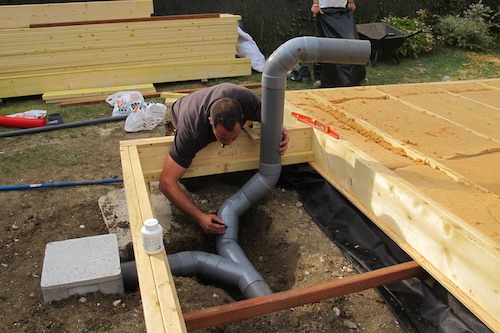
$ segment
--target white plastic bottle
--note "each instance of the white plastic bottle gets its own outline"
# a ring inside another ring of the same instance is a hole
[[[163,229],[156,218],[150,218],[145,220],[143,227],[141,229],[143,245],[144,251],[149,254],[156,254],[160,252],[164,249],[163,236]]]

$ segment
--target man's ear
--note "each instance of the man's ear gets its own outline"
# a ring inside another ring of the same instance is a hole
[[[213,123],[211,118],[209,115],[208,119],[211,126],[212,125],[213,127]]]

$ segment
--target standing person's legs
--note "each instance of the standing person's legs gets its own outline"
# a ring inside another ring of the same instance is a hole
[[[319,88],[321,85],[321,63],[317,62],[316,61],[313,65],[314,80],[313,87],[314,88]],[[316,18],[316,37],[325,37],[320,20],[321,20],[323,15],[319,14]]]

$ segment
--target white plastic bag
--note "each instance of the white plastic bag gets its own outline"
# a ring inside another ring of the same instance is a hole
[[[251,58],[251,65],[253,69],[259,72],[262,72],[265,64],[265,56],[261,53],[259,48],[251,36],[239,27],[238,28],[238,44],[237,53],[240,58]]]
[[[161,121],[163,121],[166,115],[167,108],[165,105],[158,103],[152,103],[148,102],[142,104],[129,114],[125,122],[125,131],[130,132],[136,132],[140,131],[151,130],[155,128]]]
[[[38,119],[43,119],[46,117],[47,111],[45,110],[31,110],[20,113],[18,113],[7,115],[7,117],[21,118]]]
[[[124,91],[120,92],[117,92],[109,96],[105,101],[114,107],[113,110],[112,117],[117,116],[130,115],[133,111],[137,109],[144,103],[144,99],[141,92],[137,91]]]

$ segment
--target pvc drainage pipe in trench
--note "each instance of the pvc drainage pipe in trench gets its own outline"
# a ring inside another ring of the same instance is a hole
[[[196,251],[184,252],[167,256],[173,275],[194,275],[199,274],[226,283],[236,285],[245,297],[250,298],[272,294],[272,291],[264,280],[251,263],[237,242],[239,217],[264,196],[274,187],[278,180],[281,172],[281,157],[278,150],[279,144],[282,139],[282,133],[287,72],[302,61],[313,62],[324,62],[354,64],[367,64],[371,50],[370,41],[307,37],[298,37],[287,42],[278,48],[267,61],[264,67],[262,78],[261,140],[259,171],[240,190],[225,201],[219,209],[218,216],[222,218],[227,227],[225,234],[217,237],[216,243],[218,255]]]
[[[281,157],[278,150],[279,144],[282,139],[285,94],[287,78],[287,72],[294,68],[300,61],[313,62],[324,62],[354,64],[367,64],[372,49],[369,41],[309,37],[299,37],[291,40],[282,45],[270,56],[265,65],[262,76],[262,97],[260,155],[259,172],[243,186],[240,190],[225,201],[221,206],[218,213],[227,226],[226,233],[217,238],[217,252],[222,256],[242,265],[250,271],[255,270],[242,249],[237,243],[239,217],[264,196],[277,184],[281,171]],[[261,284],[256,289],[247,292],[259,296],[263,296],[269,293],[271,289]],[[249,285],[249,289],[254,287]]]

